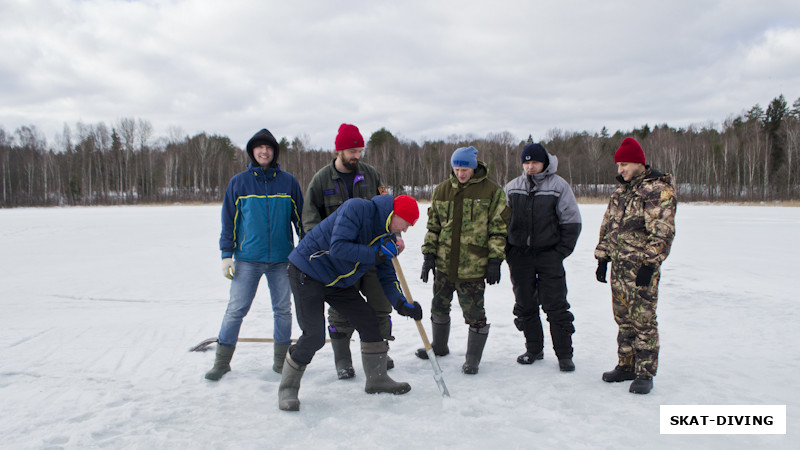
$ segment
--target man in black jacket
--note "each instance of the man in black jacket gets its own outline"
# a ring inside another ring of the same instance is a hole
[[[581,230],[581,217],[575,197],[568,183],[556,173],[558,159],[538,143],[532,143],[525,146],[521,155],[524,173],[507,184],[505,190],[511,215],[508,231],[506,257],[515,296],[515,326],[525,334],[527,351],[516,359],[519,364],[530,364],[543,358],[543,330],[539,315],[539,306],[546,313],[553,345],[561,371],[574,372],[572,340],[574,318],[566,298],[567,290],[563,260],[573,252]]]

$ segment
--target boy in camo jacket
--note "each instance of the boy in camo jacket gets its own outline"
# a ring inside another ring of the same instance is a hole
[[[621,184],[612,195],[600,228],[600,238],[594,254],[598,261],[596,277],[599,282],[606,283],[607,264],[611,262],[612,312],[618,325],[618,365],[611,371],[603,373],[602,379],[607,382],[633,381],[629,389],[631,393],[648,394],[652,388],[658,365],[659,342],[656,313],[660,267],[668,255],[675,235],[675,215],[677,203],[671,175],[658,172],[645,163],[645,156],[639,143],[634,138],[625,138],[615,154],[615,162],[618,167],[618,180]]]
[[[421,279],[427,283],[429,271],[434,270],[434,280],[432,306],[432,347],[436,356],[449,354],[448,342],[450,327],[450,311],[454,290],[457,294],[465,322],[469,327],[466,360],[462,367],[464,374],[476,374],[489,331],[484,305],[485,280],[489,285],[498,283],[500,279],[500,265],[504,258],[509,214],[503,189],[489,178],[486,164],[477,160],[477,150],[472,146],[456,149],[451,158],[452,171],[450,178],[435,188],[428,212],[427,231],[422,248],[424,259]],[[422,359],[428,359],[425,349],[419,349],[415,354]]]

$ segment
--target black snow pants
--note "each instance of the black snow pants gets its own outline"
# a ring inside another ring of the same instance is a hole
[[[516,317],[515,326],[524,333],[528,352],[537,353],[543,350],[544,342],[543,330],[539,315],[539,307],[544,311],[550,324],[550,333],[555,353],[558,358],[569,358],[573,357],[572,336],[575,330],[573,323],[574,317],[566,298],[567,288],[562,256],[554,250],[539,252],[524,252],[517,250],[508,252],[506,259],[510,269],[510,276],[515,296],[515,304],[513,312]]]
[[[358,332],[362,342],[379,342],[383,341],[376,312],[364,299],[356,286],[345,288],[328,287],[303,273],[297,267],[290,263],[288,273],[294,300],[297,320],[302,332],[296,344],[292,346],[290,350],[291,358],[300,365],[306,365],[310,363],[315,353],[324,346],[326,337],[326,327],[324,306],[325,302],[334,307],[340,315],[345,317]]]

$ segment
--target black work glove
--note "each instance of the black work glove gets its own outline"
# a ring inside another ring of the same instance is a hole
[[[429,272],[435,269],[435,261],[436,257],[435,254],[424,254],[424,262],[422,266],[421,280],[426,283],[428,282]]]
[[[488,261],[485,278],[487,283],[491,285],[499,283],[501,276],[500,268],[502,260],[494,258],[489,258]]]
[[[598,259],[598,266],[596,272],[596,277],[597,281],[603,283],[607,283],[607,278],[606,280],[607,272],[607,266],[609,261],[605,259]]]
[[[644,287],[649,285],[652,279],[655,269],[653,266],[643,265],[637,273],[636,281],[635,282],[637,287]]]
[[[423,315],[422,309],[419,303],[409,304],[405,298],[401,298],[396,305],[396,309],[398,313],[404,316],[410,317],[417,321],[421,320]]]

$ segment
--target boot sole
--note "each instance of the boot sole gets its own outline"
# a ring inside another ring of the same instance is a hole
[[[355,374],[354,369],[344,369],[342,370],[337,372],[337,376],[339,380],[351,379],[355,377]]]
[[[420,351],[421,350],[417,350],[415,353],[416,356],[421,359],[428,360],[429,358],[427,354],[424,350]],[[434,351],[435,356],[439,357],[448,355],[449,351],[446,352],[441,354]]]
[[[228,369],[217,375],[216,373],[206,373],[204,378],[210,381],[218,381],[226,374],[232,370]]]
[[[287,411],[299,411],[300,407],[300,402],[298,401],[290,401],[286,402],[283,402],[279,404],[279,406],[280,410]]]
[[[532,359],[525,359],[521,356],[517,358],[517,362],[520,364],[524,365],[528,365],[532,364],[536,361],[543,360],[543,353],[541,353],[537,355]]]
[[[365,388],[365,392],[369,394],[388,393],[396,395],[401,395],[406,393],[410,391],[411,389],[410,385],[408,385],[404,387],[395,391],[380,390],[378,389]]]

